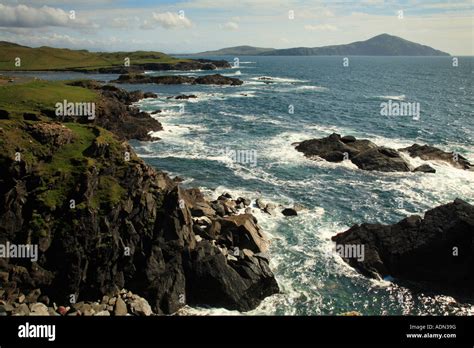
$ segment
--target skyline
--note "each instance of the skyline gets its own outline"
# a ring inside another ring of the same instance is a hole
[[[418,1],[414,0],[396,1],[371,0],[351,1],[263,0],[256,1],[206,0],[164,1],[99,0],[71,1],[58,0],[36,1],[0,0],[0,40],[13,42],[33,47],[47,46],[98,51],[119,51],[150,50],[171,53],[193,53],[243,45],[274,48],[311,47],[345,44],[356,41],[362,41],[383,33],[387,33],[455,55],[474,55],[473,34],[473,4],[470,0],[441,1]]]

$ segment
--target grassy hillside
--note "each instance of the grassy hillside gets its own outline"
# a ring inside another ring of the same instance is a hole
[[[0,110],[6,110],[10,112],[9,119],[0,119],[0,167],[6,169],[10,167],[16,153],[21,153],[21,160],[32,173],[41,179],[34,190],[37,200],[37,208],[46,207],[53,210],[68,203],[70,197],[74,195],[82,178],[95,170],[99,170],[111,166],[110,159],[107,161],[97,156],[89,149],[107,145],[109,156],[121,158],[124,151],[122,143],[114,134],[100,127],[92,125],[68,122],[60,124],[40,112],[46,109],[54,109],[54,104],[64,99],[71,101],[97,101],[100,97],[95,92],[85,88],[70,86],[58,81],[53,82],[33,80],[28,82],[20,84],[0,86]],[[89,203],[90,207],[98,209],[101,204],[112,206],[120,200],[125,190],[114,178],[104,175],[99,178],[96,194]],[[45,134],[50,134],[51,138],[43,141],[34,135],[34,129],[38,126],[46,127]],[[55,134],[69,137],[71,140],[59,146],[54,142]],[[22,118],[23,113],[34,113],[40,116],[38,121],[29,121]],[[114,163],[116,167],[125,172],[129,163]]]
[[[33,79],[23,83],[0,85],[0,109],[9,111],[14,116],[19,116],[26,112],[33,113],[37,113],[41,110],[54,110],[56,103],[61,102],[66,99],[71,102],[93,102],[97,100],[97,94],[90,90],[85,88],[70,86],[58,81],[53,81],[33,80]]]
[[[105,53],[103,52],[91,52],[84,50],[78,50],[62,49],[47,47],[32,48],[11,43],[5,42],[0,42],[0,70],[6,71],[19,70],[49,70],[78,69],[91,69],[116,66],[123,66],[125,58],[129,58],[132,65],[136,64],[151,63],[176,63],[184,60],[172,57],[160,52],[145,51]],[[17,57],[21,58],[21,67],[15,67],[15,60]]]

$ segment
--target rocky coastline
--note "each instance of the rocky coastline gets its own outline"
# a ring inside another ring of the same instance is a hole
[[[472,301],[472,296],[474,292],[474,206],[460,199],[455,201],[432,209],[426,212],[423,217],[416,215],[410,216],[392,225],[372,224],[364,223],[360,225],[356,224],[346,231],[338,234],[332,238],[336,245],[349,246],[364,246],[364,257],[354,257],[350,255],[342,255],[344,260],[351,266],[365,276],[376,279],[383,279],[389,277],[410,282],[419,286],[424,284],[429,290],[441,293],[455,294],[465,296]]]
[[[242,311],[252,310],[266,297],[279,292],[279,287],[269,266],[268,241],[248,209],[251,202],[244,198],[232,199],[229,194],[210,202],[196,189],[184,189],[167,175],[145,164],[127,143],[129,139],[148,140],[148,131],[162,127],[146,113],[141,113],[129,104],[153,95],[140,92],[127,92],[118,88],[87,81],[75,81],[72,86],[93,90],[99,97],[99,112],[94,120],[58,118],[53,116],[50,110],[39,110],[35,121],[8,115],[8,126],[0,129],[4,140],[0,160],[3,170],[0,176],[0,244],[10,243],[38,246],[38,260],[0,258],[0,312],[10,314],[21,305],[23,311],[46,313],[44,306],[71,308],[78,312],[77,304],[117,295],[124,288],[145,299],[154,314],[173,314],[186,305],[219,307]],[[41,297],[24,305],[24,298],[32,293],[41,293]],[[22,154],[21,159],[16,159],[14,152]],[[16,144],[18,133],[23,141]],[[95,313],[102,313],[97,306]]]
[[[338,163],[348,159],[360,169],[370,171],[393,172],[415,172],[436,173],[435,169],[426,164],[413,168],[400,153],[406,153],[413,158],[418,157],[424,160],[431,160],[444,162],[449,164],[456,168],[468,170],[472,170],[474,167],[467,159],[460,155],[450,152],[446,152],[432,146],[415,144],[409,147],[398,150],[383,146],[379,146],[369,140],[363,139],[357,139],[352,136],[344,136],[334,133],[325,138],[306,140],[302,142],[295,144],[295,149],[311,159],[316,159],[320,158],[330,162]]]
[[[190,76],[168,75],[170,76],[153,76],[142,74],[130,74],[120,75],[117,80],[111,81],[114,83],[139,84],[152,84],[172,85],[189,84],[194,85],[198,84],[209,85],[223,85],[238,86],[243,84],[242,80],[235,78],[228,77],[218,74],[208,75],[196,77]]]

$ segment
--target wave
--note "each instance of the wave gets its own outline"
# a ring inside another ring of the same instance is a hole
[[[235,71],[237,72],[231,73],[221,74],[224,76],[241,76],[242,74],[243,73],[239,70]]]
[[[386,100],[394,100],[403,101],[407,98],[406,97],[405,95],[389,95],[385,96],[374,96],[369,98],[372,98]]]
[[[258,77],[254,77],[249,80],[257,81],[265,83],[267,82],[272,83],[282,83],[287,84],[292,83],[290,84],[299,83],[305,83],[310,81],[291,78],[277,77],[264,76],[260,76]]]

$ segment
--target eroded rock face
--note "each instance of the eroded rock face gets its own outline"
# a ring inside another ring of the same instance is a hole
[[[442,161],[448,163],[457,168],[462,169],[470,170],[474,167],[467,159],[460,155],[452,152],[446,152],[432,146],[415,144],[409,147],[400,149],[400,151],[407,152],[412,157],[418,157],[424,160],[429,160]]]
[[[355,225],[348,230],[333,237],[337,245],[347,245],[352,246],[363,245],[365,251],[363,259],[354,257],[344,258],[348,263],[366,276],[374,278],[383,278],[388,276],[411,281],[432,283],[443,291],[459,291],[472,296],[474,288],[474,206],[457,198],[454,202],[440,206],[426,212],[424,218],[415,215],[408,217],[393,225],[367,224]]]
[[[70,193],[53,206],[47,206],[38,195],[42,193],[34,183],[49,179],[40,176],[32,169],[24,168],[24,173],[18,172],[15,180],[8,180],[10,170],[1,173],[0,179],[2,186],[0,198],[0,245],[12,240],[18,243],[32,243],[39,246],[38,262],[0,258],[0,287],[5,291],[3,297],[9,301],[17,299],[19,293],[29,293],[31,289],[41,289],[41,293],[57,303],[67,304],[72,294],[79,301],[93,300],[126,288],[146,299],[155,313],[162,314],[175,312],[189,303],[243,310],[254,309],[264,297],[278,292],[278,286],[268,266],[268,259],[260,252],[266,250],[267,242],[251,215],[219,217],[197,189],[187,191],[181,188],[164,173],[156,171],[137,158],[128,144],[119,142],[103,144],[96,141],[84,153],[96,162],[86,172],[78,173]],[[138,303],[132,311],[145,315],[149,308]],[[126,163],[121,155],[130,151],[132,159]],[[124,190],[119,196],[112,196],[110,192],[118,192],[118,185]],[[69,205],[69,198],[75,198],[76,206],[72,209]]]

